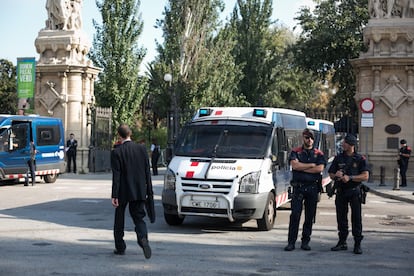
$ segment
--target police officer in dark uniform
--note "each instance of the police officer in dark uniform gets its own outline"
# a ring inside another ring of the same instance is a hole
[[[335,201],[339,240],[336,246],[332,247],[331,250],[334,251],[347,250],[347,244],[346,242],[349,231],[348,230],[348,203],[351,208],[352,233],[355,242],[354,247],[354,254],[362,254],[361,243],[363,238],[362,231],[362,227],[361,204],[362,200],[361,193],[361,181],[367,181],[369,177],[369,168],[365,157],[355,152],[355,146],[357,143],[357,138],[351,134],[347,134],[342,143],[343,152],[337,155],[328,171],[331,178],[335,181],[336,193],[336,197]]]
[[[399,150],[399,157],[398,162],[400,169],[401,183],[400,187],[406,187],[407,185],[406,173],[408,169],[408,165],[411,152],[411,147],[407,146],[407,141],[403,138],[400,142],[401,147]]]
[[[320,191],[321,177],[321,173],[326,165],[326,161],[323,155],[323,152],[318,149],[314,148],[314,135],[312,131],[306,128],[303,132],[303,146],[292,149],[289,160],[292,170],[292,180],[293,192],[291,204],[291,211],[289,227],[288,244],[284,249],[287,251],[291,251],[295,249],[295,243],[297,239],[301,214],[303,206],[305,207],[305,218],[303,226],[301,249],[306,250],[311,250],[309,243],[312,231],[312,227],[316,213],[318,199],[318,195]]]

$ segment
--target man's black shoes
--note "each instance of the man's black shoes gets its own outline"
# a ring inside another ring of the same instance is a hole
[[[347,245],[348,244],[344,243],[339,242],[337,245],[331,248],[331,251],[336,251],[347,250],[348,248],[347,249]]]
[[[146,259],[152,258],[151,257],[152,253],[151,251],[151,247],[150,249],[149,243],[147,238],[143,238],[141,241],[141,244],[140,244],[143,250],[144,255]]]
[[[116,249],[112,252],[116,255],[125,255],[125,251],[117,250]]]
[[[295,245],[293,244],[289,244],[283,249],[286,251],[293,251],[295,249]]]

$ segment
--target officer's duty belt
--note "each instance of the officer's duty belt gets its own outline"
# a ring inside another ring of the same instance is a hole
[[[291,186],[294,187],[299,187],[310,186],[314,184],[316,184],[319,182],[316,180],[314,181],[300,181],[302,182],[295,181],[291,181]]]

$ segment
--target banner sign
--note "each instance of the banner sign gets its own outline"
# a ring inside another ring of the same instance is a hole
[[[35,79],[36,63],[35,58],[17,58],[17,85],[18,105],[18,109],[21,109],[33,111],[34,109],[34,101]]]

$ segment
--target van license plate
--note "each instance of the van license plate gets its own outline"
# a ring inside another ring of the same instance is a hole
[[[190,201],[191,206],[197,208],[209,208],[213,209],[220,208],[220,202],[218,201]]]

